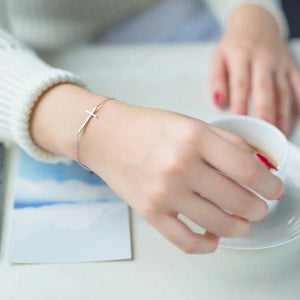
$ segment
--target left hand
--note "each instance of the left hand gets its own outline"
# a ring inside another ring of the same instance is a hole
[[[218,45],[216,53],[214,57],[211,81],[211,86],[215,104],[220,107],[224,107],[229,104],[233,113],[240,114],[248,114],[248,99],[251,93],[255,116],[270,122],[282,130],[285,135],[289,136],[291,124],[292,104],[293,97],[297,100],[300,107],[300,77],[299,70],[296,63],[290,54],[286,43],[280,35],[278,26],[273,16],[263,9],[254,5],[244,5],[233,13],[226,31]]]

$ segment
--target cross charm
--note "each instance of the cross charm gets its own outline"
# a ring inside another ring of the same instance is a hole
[[[87,111],[85,112],[89,114],[89,115],[83,124],[80,128],[78,132],[79,133],[81,132],[86,125],[90,120],[92,118],[98,118],[98,117],[95,113],[96,109],[97,111],[98,106],[96,106],[93,110],[92,112]]]

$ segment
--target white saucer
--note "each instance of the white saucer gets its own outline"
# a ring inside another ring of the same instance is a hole
[[[296,146],[289,142],[289,156],[285,186],[285,196],[281,201],[276,201],[278,204],[274,206],[264,220],[251,224],[249,232],[243,237],[235,239],[225,238],[221,238],[220,243],[220,247],[236,249],[244,249],[250,250],[268,248],[278,246],[289,242],[299,237],[300,235],[300,150]]]

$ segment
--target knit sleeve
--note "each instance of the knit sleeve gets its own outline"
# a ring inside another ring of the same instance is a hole
[[[227,1],[221,0],[204,0],[207,4],[212,10],[220,21],[223,26],[226,26],[227,23],[231,14],[239,7],[246,4],[252,4],[257,5],[263,8],[267,11],[274,16],[279,26],[280,32],[283,37],[288,37],[289,31],[287,22],[281,7],[281,4],[279,0],[225,0]]]
[[[79,78],[73,74],[63,70],[51,67],[44,62],[32,51],[20,43],[5,31],[0,28],[0,141],[4,142],[7,144],[15,143],[32,157],[38,160],[48,162],[67,162],[70,160],[65,157],[48,152],[36,145],[30,136],[29,131],[29,123],[32,110],[35,103],[46,90],[55,85],[61,83],[71,83],[79,85],[83,85]]]

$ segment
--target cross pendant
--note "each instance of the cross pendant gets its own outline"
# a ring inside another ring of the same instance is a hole
[[[98,118],[98,117],[95,113],[95,112],[97,109],[97,107],[95,107],[92,112],[88,111],[85,112],[89,114],[89,115],[83,124],[80,128],[78,132],[79,133],[81,132],[86,125],[90,120],[92,118]]]

